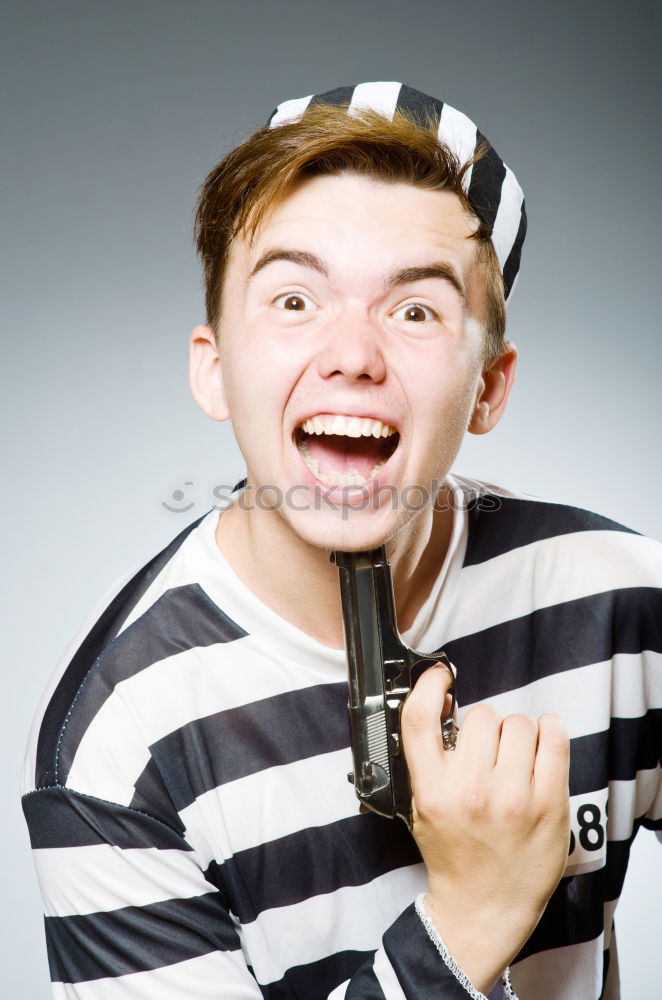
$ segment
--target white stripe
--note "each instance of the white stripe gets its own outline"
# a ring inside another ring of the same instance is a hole
[[[516,992],[521,998],[532,997],[538,1000],[597,1000],[602,990],[603,959],[602,950],[602,933],[597,940],[560,948],[549,949],[526,958],[511,967],[511,981]]]
[[[160,575],[135,608],[132,621],[143,615],[165,590],[190,583],[199,585],[226,616],[260,639],[262,651],[267,647],[272,657],[305,664],[307,675],[313,670],[320,679],[325,675],[327,680],[346,680],[346,668],[344,650],[331,648],[323,645],[281,617],[260,601],[239,578],[220,552],[216,540],[216,531],[219,520],[219,511],[212,511],[188,537],[168,565],[168,569]]]
[[[252,635],[230,642],[187,650],[155,663],[120,683],[98,711],[79,743],[67,780],[68,787],[127,806],[131,802],[135,790],[132,786],[149,760],[149,746],[168,734],[203,715],[209,715],[306,686],[311,678],[304,665],[276,664]]]
[[[341,1000],[345,997],[347,988],[350,983],[350,980],[346,980],[333,990],[331,994],[330,993],[327,1000]]]
[[[124,850],[115,846],[102,844],[82,847],[36,849],[33,853],[47,916],[62,916],[111,911],[126,906],[143,906],[175,898],[185,899],[215,891],[215,887],[206,881],[191,852],[150,848]]]
[[[458,499],[458,510],[464,510],[468,509],[462,503],[462,492],[470,499],[488,493],[492,495],[524,501],[528,503],[538,503],[547,504],[551,502],[546,498],[524,493],[491,483],[480,480],[453,472],[446,477],[454,488],[461,490]]]
[[[67,787],[120,805],[129,805],[135,791],[133,784],[149,760],[149,749],[137,728],[133,717],[116,693],[106,701],[89,726],[80,743],[71,768],[66,780]]]
[[[619,531],[583,531],[557,536],[522,546],[482,563],[463,567],[459,586],[448,598],[447,606],[441,609],[449,628],[445,641],[458,638],[553,605],[623,588],[646,586],[660,587],[662,568],[662,546],[651,539]]]
[[[514,712],[523,712],[537,717],[547,711],[562,716],[570,739],[605,731],[609,728],[613,703],[618,705],[618,718],[639,718],[651,707],[662,706],[662,653],[646,652],[642,654],[616,654],[613,659],[546,676],[521,687],[484,699],[504,716]],[[460,721],[467,707],[460,706]],[[642,662],[645,670],[639,670]]]
[[[426,876],[422,865],[396,870],[378,878],[368,885],[344,888],[332,893],[316,896],[293,905],[262,912],[255,921],[241,927],[246,947],[258,982],[263,984],[280,980],[288,968],[321,960],[328,956],[328,944],[331,935],[335,952],[347,950],[369,951],[379,947],[383,928],[388,927],[426,886]],[[379,920],[373,918],[378,912]]]
[[[359,84],[355,87],[348,111],[350,115],[356,117],[359,109],[366,108],[374,110],[390,120],[392,120],[396,107],[399,93],[402,85],[398,82],[372,82]]]
[[[242,952],[215,952],[151,971],[130,974],[116,978],[104,978],[72,985],[58,982],[52,984],[52,993],[54,1000],[132,1000],[181,1000],[195,996],[196,1000],[218,1000],[223,995],[234,1000],[262,1000],[262,995],[255,981],[246,968]]]
[[[636,781],[612,781],[609,786],[609,810],[608,831],[609,839],[618,841],[629,839],[633,831],[633,817],[640,817],[650,810],[657,794],[662,794],[662,784],[660,780],[660,766],[656,768],[638,771]]]
[[[131,696],[132,705],[147,706],[140,717],[142,738],[135,733],[136,707],[128,715],[123,699],[116,693],[104,704],[82,740],[67,782],[71,788],[126,805],[133,799],[135,781],[150,758],[148,746],[166,733],[196,718],[202,703],[208,713],[250,702],[258,693],[265,698],[305,682],[305,672],[294,678],[274,669],[273,661],[241,657],[245,669],[240,677],[232,674],[225,659],[231,651],[226,646],[189,651],[153,666],[127,682],[141,685]],[[355,795],[343,776],[352,768],[348,749],[269,769],[227,784],[200,797],[197,804],[220,834],[225,828],[218,810],[233,818],[232,841],[237,837],[241,849],[257,844],[245,842],[246,831],[258,818],[255,811],[265,795],[273,805],[273,831],[269,839],[296,831],[303,826],[324,825],[356,811]],[[504,715],[517,711],[537,716],[545,712],[555,712],[563,718],[571,738],[608,729],[612,697],[616,699],[621,717],[638,718],[646,708],[645,690],[651,705],[662,704],[662,654],[648,652],[642,655],[618,654],[611,660],[574,669],[572,680],[573,698],[568,699],[568,672],[551,675],[488,699]],[[313,801],[324,809],[312,809],[312,819],[304,820],[311,805],[309,788],[334,789],[340,810],[330,814],[327,803],[330,793]],[[649,674],[635,683],[633,673],[642,664]],[[168,704],[151,714],[157,699]],[[189,813],[186,809],[182,815],[187,826]],[[220,678],[231,682],[225,685],[214,682]],[[287,810],[277,805],[286,798]],[[468,706],[461,706],[461,716]]]
[[[394,970],[383,947],[380,947],[377,951],[374,958],[373,971],[386,997],[390,1000],[407,1000],[405,994]]]
[[[197,528],[193,529],[150,584],[127,617],[118,633],[120,635],[153,606],[160,597],[171,588],[199,584],[199,569],[195,564],[195,549],[196,541],[204,525],[209,527],[208,521],[212,521],[214,531],[219,512],[212,511]]]
[[[218,787],[200,796],[179,814],[186,827],[186,839],[195,848],[200,866],[204,869],[212,860],[221,861],[236,853],[297,832],[304,829],[324,826],[356,814],[360,805],[345,775],[351,768],[351,753],[347,749],[264,770]]]
[[[458,158],[460,165],[464,165],[475,153],[477,130],[476,125],[463,113],[444,103],[442,110],[438,132],[438,137],[441,142],[447,145]],[[468,193],[471,178],[472,166],[464,174],[462,188]]]
[[[567,877],[587,874],[599,870],[605,866],[605,859],[601,857],[593,861],[584,862],[580,864],[567,865],[564,870],[563,877]]]
[[[499,204],[493,228],[492,240],[502,272],[515,240],[521,220],[521,208],[523,200],[523,193],[512,171],[506,165],[506,173],[502,185]]]
[[[298,120],[303,114],[314,95],[312,94],[306,97],[289,100],[278,105],[277,109],[270,123],[271,128],[275,127],[284,123]]]

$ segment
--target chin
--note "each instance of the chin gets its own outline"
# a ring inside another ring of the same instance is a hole
[[[301,516],[289,519],[292,530],[306,543],[329,552],[336,550],[345,552],[366,551],[376,548],[388,541],[402,526],[390,511],[388,517],[374,512],[358,511],[344,505],[335,511],[313,511]]]

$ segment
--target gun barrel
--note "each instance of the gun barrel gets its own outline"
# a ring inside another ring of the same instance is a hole
[[[397,630],[395,607],[390,569],[384,546],[373,550],[349,553],[335,551],[330,558],[338,567],[348,666],[350,738],[354,770],[348,777],[354,784],[357,795],[364,807],[388,817],[400,816],[411,829],[411,791],[408,772],[401,743],[400,712],[406,698],[421,672],[432,663],[441,662],[454,672],[444,653],[424,654],[411,649],[401,639]],[[455,703],[455,679],[453,674],[451,711],[441,725],[445,748],[453,748],[456,729],[452,720],[452,713]]]

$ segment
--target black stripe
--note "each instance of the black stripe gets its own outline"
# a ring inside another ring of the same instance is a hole
[[[605,592],[544,608],[530,614],[446,643],[444,649],[458,669],[458,704],[467,705],[554,674],[611,659],[617,653],[639,653],[644,650],[662,652],[662,593],[656,588],[640,587]],[[463,670],[463,664],[471,665],[470,669]]]
[[[186,650],[231,642],[245,636],[246,632],[224,614],[197,583],[174,588],[166,592],[135,622],[110,643],[93,666],[75,699],[75,708],[69,716],[59,742],[57,768],[57,781],[64,784],[81,740],[90,724],[114,689],[116,685],[161,660]]]
[[[412,903],[384,934],[383,941],[385,950],[406,996],[416,997],[416,1000],[439,1000],[440,996],[447,1000],[466,1000],[467,993],[440,958],[436,947],[431,940]],[[407,946],[403,948],[403,942],[407,942]]]
[[[318,95],[313,96],[307,108],[322,105],[330,105],[338,107],[345,105],[349,105],[352,99],[355,87],[353,86],[339,87]]]
[[[364,963],[370,963],[373,953],[347,950],[305,965],[296,966],[289,969],[281,980],[260,987],[265,1000],[310,1000],[314,997],[318,998],[326,997],[338,986],[353,976]],[[371,1000],[372,995],[362,994],[363,1000]],[[383,994],[376,994],[379,1000],[383,1000]]]
[[[662,750],[662,709],[650,709],[645,716],[636,719],[616,718],[611,721],[608,758],[609,764],[609,781],[632,780],[638,770],[652,770],[660,763]]]
[[[468,538],[464,566],[476,565],[525,545],[553,537],[585,531],[613,531],[638,534],[620,524],[586,510],[560,504],[504,497],[489,493],[480,496],[468,508]]]
[[[371,961],[364,964],[362,968],[358,970],[346,990],[345,996],[344,1000],[388,1000],[383,991],[378,981],[374,972],[374,963]]]
[[[527,218],[524,200],[521,207],[521,212],[519,224],[516,236],[503,268],[504,294],[507,300],[520,267],[521,254],[527,228]]]
[[[58,684],[42,720],[37,748],[35,784],[38,788],[55,783],[55,752],[58,736],[72,701],[91,665],[116,634],[127,617],[161,570],[183,543],[188,535],[201,522],[202,517],[187,527],[161,552],[136,573],[111,602],[82,642]]]
[[[408,86],[403,83],[399,92],[395,110],[404,114],[411,120],[423,127],[433,126],[438,131],[443,106],[443,102]]]
[[[623,841],[608,841],[607,861],[605,871],[605,900],[610,901],[618,900],[622,892],[628,866],[631,848],[641,824],[639,820],[635,820],[631,836]]]
[[[218,894],[214,892],[189,899],[176,899],[140,907],[126,907],[109,912],[99,912],[83,916],[45,917],[48,954],[51,977],[54,982],[77,983],[157,969],[213,952],[239,949],[239,939],[229,916],[219,904]]]
[[[110,844],[122,849],[143,848],[190,851],[190,847],[177,832],[146,814],[61,787],[53,787],[33,792],[23,797],[22,805],[30,833],[32,849],[76,847]]]
[[[571,740],[570,795],[581,795],[606,788],[610,781],[633,781],[638,771],[654,769],[660,760],[660,744],[662,729],[662,710],[650,709],[646,715],[636,718],[615,718],[611,720],[609,730],[577,738]]]
[[[518,956],[518,960],[548,949],[566,947],[594,940],[603,932],[604,902],[617,900],[621,893],[627,867],[631,845],[637,829],[627,841],[608,843],[606,867],[597,870],[562,879],[549,901],[540,921]]]
[[[364,885],[389,872],[421,863],[420,854],[415,842],[404,825],[372,814],[360,814],[320,827],[310,828],[237,853],[221,865],[212,862],[205,873],[206,880],[228,894],[232,910],[244,924],[251,922],[264,910],[297,904],[315,896],[331,893],[342,888]],[[251,886],[250,896],[246,893],[245,886]]]
[[[289,692],[210,715],[191,722],[161,739],[150,748],[152,758],[167,784],[168,792],[177,810],[181,811],[202,794],[220,785],[272,767],[335,751],[349,745],[349,730],[346,708],[347,700],[347,683],[333,683]],[[135,783],[136,795],[131,805],[149,797],[148,787],[154,778],[151,765]],[[236,671],[246,669],[238,652]]]
[[[480,219],[492,230],[500,202],[502,185],[506,174],[505,165],[496,152],[481,133],[477,130],[476,141],[476,147],[487,145],[487,152],[473,166],[468,194],[468,198],[474,210]]]
[[[308,829],[238,853],[223,864],[211,863],[204,874],[206,880],[217,887],[242,923],[250,923],[263,911],[292,905],[345,888],[369,884],[375,879],[400,869],[421,863],[418,848],[404,826],[373,815],[361,814],[324,827]],[[632,834],[626,841],[608,841],[606,866],[598,872],[582,873],[572,878],[573,886],[582,886],[584,878],[600,884],[600,901],[615,899],[620,895],[627,867],[631,843],[642,821],[635,819]],[[596,891],[594,885],[588,896],[593,899]],[[246,892],[246,885],[251,887],[250,897]],[[324,865],[319,864],[319,857],[324,857]]]
[[[606,897],[604,891],[606,873],[604,868],[597,871],[562,879],[549,901],[541,919],[517,957],[516,961],[549,949],[566,947],[594,940],[603,932],[603,908]]]
[[[155,760],[151,757],[143,770],[136,785],[133,796],[129,804],[130,808],[146,812],[167,825],[184,833],[185,827],[173,802],[163,776]],[[168,764],[168,771],[172,771],[172,765]]]

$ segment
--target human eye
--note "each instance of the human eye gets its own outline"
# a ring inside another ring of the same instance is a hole
[[[397,320],[402,320],[407,322],[418,323],[429,322],[438,318],[436,313],[428,306],[413,301],[401,306],[393,313],[393,317]]]
[[[313,300],[308,296],[300,292],[288,292],[277,297],[273,302],[276,307],[287,311],[302,312],[313,310],[317,308]]]

